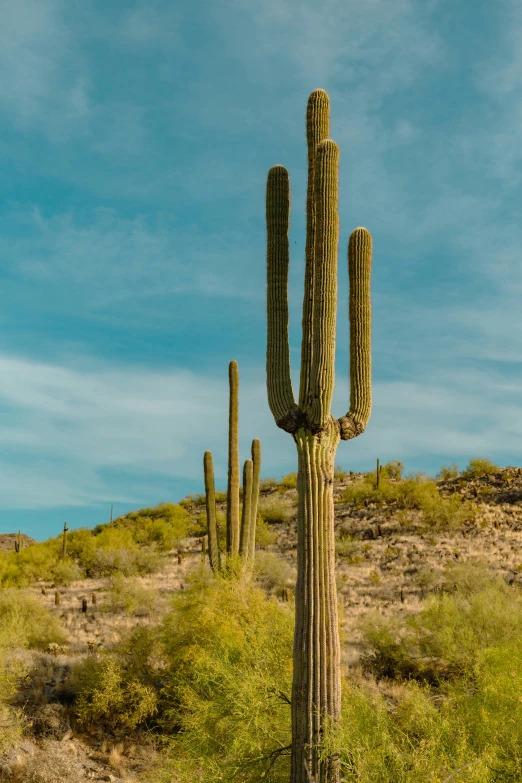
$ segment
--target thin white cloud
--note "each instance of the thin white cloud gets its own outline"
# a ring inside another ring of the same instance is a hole
[[[3,456],[0,484],[4,507],[25,508],[94,504],[111,498],[129,502],[147,492],[150,475],[183,479],[202,480],[202,456],[208,448],[214,455],[217,485],[226,485],[228,409],[228,379],[225,367],[221,377],[173,369],[161,371],[129,366],[115,370],[106,365],[63,367],[2,354],[0,363],[0,447]],[[440,365],[419,382],[374,383],[373,412],[367,431],[358,439],[340,444],[336,461],[351,468],[376,458],[405,460],[422,453],[437,461],[438,456],[450,453],[463,463],[471,457],[519,451],[522,428],[518,415],[518,385],[506,383],[500,375],[449,367],[440,375]],[[264,476],[295,470],[296,456],[293,438],[277,428],[268,408],[263,368],[240,373],[240,434],[241,462],[249,455],[251,439],[261,437]],[[335,416],[342,416],[349,407],[348,379],[338,376],[332,409]],[[20,469],[8,468],[10,453],[16,463],[30,451],[31,461]],[[123,471],[117,478],[103,479],[106,469]],[[130,485],[125,476],[132,473]],[[35,479],[27,492],[31,477]]]

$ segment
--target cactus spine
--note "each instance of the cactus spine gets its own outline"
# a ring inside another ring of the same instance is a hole
[[[238,434],[238,402],[239,374],[236,360],[229,363],[229,440],[227,502],[226,549],[228,560],[240,554],[244,562],[253,564],[255,555],[255,532],[258,502],[261,455],[260,440],[254,439],[251,447],[252,459],[245,461],[243,472],[243,504],[240,525],[239,508],[239,457]],[[204,455],[204,470],[209,559],[212,570],[216,573],[222,570],[217,532],[216,509],[213,459],[211,451],[206,451]]]
[[[337,295],[337,256],[339,236],[338,193],[339,148],[329,137],[329,96],[319,88],[309,95],[307,111],[308,172],[305,287],[303,309],[299,404],[295,403],[290,374],[287,295],[289,254],[288,236],[290,199],[288,170],[279,164],[268,172],[266,195],[267,248],[267,388],[269,405],[277,425],[294,437],[298,456],[298,545],[292,699],[292,736],[291,783],[339,783],[339,757],[333,751],[321,761],[319,748],[326,717],[335,726],[341,716],[340,650],[335,570],[333,482],[335,453],[340,440],[347,440],[362,434],[371,414],[371,316],[370,283],[372,239],[366,228],[356,228],[351,235],[348,243],[350,344],[350,411],[337,420],[330,413],[334,384],[335,339]]]

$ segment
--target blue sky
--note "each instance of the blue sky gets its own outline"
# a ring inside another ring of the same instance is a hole
[[[349,406],[347,241],[355,226],[365,225],[373,234],[373,412],[365,434],[340,445],[336,462],[348,470],[371,470],[376,460],[402,459],[407,470],[433,472],[453,460],[463,469],[470,458],[484,456],[501,465],[522,465],[522,318],[522,228],[520,201],[522,182],[522,7],[517,0],[411,0],[325,0],[320,4],[301,0],[104,3],[99,0],[3,0],[0,39],[0,532],[23,531],[39,540],[59,533],[65,519],[72,528],[107,521],[111,503],[116,514],[203,491],[203,451],[213,450],[218,488],[226,485],[229,360],[237,359],[240,373],[240,456],[243,463],[254,437],[262,439],[262,476],[278,476],[297,469],[293,438],[276,427],[267,404],[265,381],[266,320],[265,189],[268,169],[277,162],[289,168],[291,189],[290,341],[294,387],[297,393],[304,266],[306,169],[305,114],[310,91],[326,89],[331,101],[331,136],[340,147],[339,213],[340,217],[338,331],[334,415],[343,415]]]

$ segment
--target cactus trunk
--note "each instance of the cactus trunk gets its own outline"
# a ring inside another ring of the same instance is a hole
[[[317,752],[325,717],[339,721],[341,705],[340,654],[335,566],[333,483],[335,453],[339,440],[338,431],[332,426],[329,432],[320,438],[301,428],[296,434],[298,461],[297,483],[298,493],[298,554],[295,615],[294,660],[291,713],[292,717],[292,744],[291,783],[308,783],[310,773],[317,782],[338,780],[338,761],[336,755],[320,763]]]

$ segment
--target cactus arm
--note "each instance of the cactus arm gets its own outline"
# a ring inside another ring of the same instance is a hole
[[[306,122],[308,155],[308,178],[306,212],[307,221],[305,257],[305,275],[302,322],[301,369],[300,376],[299,408],[305,410],[309,401],[310,385],[310,374],[312,366],[313,348],[313,327],[314,289],[315,273],[314,269],[316,232],[315,176],[316,151],[318,144],[329,136],[329,124],[330,106],[329,97],[325,90],[317,89],[310,94],[308,101]]]
[[[267,259],[267,351],[266,362],[268,403],[277,425],[286,431],[293,432],[299,412],[294,399],[291,380],[288,335],[288,278],[289,256],[288,234],[290,197],[288,171],[282,165],[276,165],[269,170],[266,191]]]
[[[241,530],[240,553],[245,564],[248,559],[249,547],[250,525],[251,504],[252,496],[253,462],[249,459],[247,459],[244,464],[243,473],[243,498],[241,522]]]
[[[372,404],[371,375],[371,297],[370,292],[372,249],[372,236],[365,228],[359,227],[354,230],[350,236],[348,248],[349,284],[350,356],[350,411],[339,419],[341,439],[347,440],[361,434],[365,429],[370,417]]]
[[[238,433],[238,399],[239,377],[237,361],[233,360],[229,364],[229,439],[228,462],[227,503],[227,554],[237,554],[239,550],[239,456]]]
[[[334,386],[335,340],[337,296],[337,258],[339,235],[338,194],[338,174],[339,148],[332,140],[328,139],[321,142],[317,147],[315,188],[316,206],[316,230],[314,280],[313,341],[312,367],[309,379],[309,403],[306,410],[310,428],[316,432],[325,426],[330,417],[330,409]]]
[[[259,439],[253,439],[251,449],[253,468],[253,475],[251,501],[250,524],[249,546],[248,559],[252,565],[255,559],[255,545],[257,518],[257,514],[259,495],[260,474],[261,460],[261,445]]]
[[[215,573],[221,569],[220,556],[217,537],[216,506],[213,461],[211,450],[204,453],[204,470],[207,524],[209,547],[209,558],[211,569]]]

